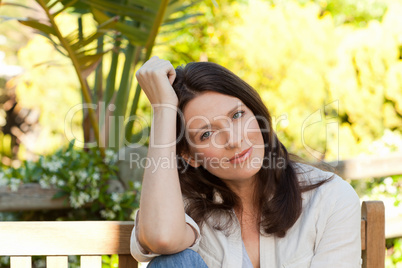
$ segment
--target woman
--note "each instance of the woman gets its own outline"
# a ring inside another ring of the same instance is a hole
[[[170,62],[153,57],[137,73],[137,78],[153,107],[153,119],[148,156],[149,164],[144,174],[139,212],[137,214],[131,242],[131,253],[139,261],[151,261],[149,267],[228,267],[233,268],[260,267],[358,267],[360,263],[360,202],[354,190],[338,176],[305,164],[289,154],[272,129],[270,115],[255,90],[237,76],[217,64],[203,62],[190,64],[174,69]]]

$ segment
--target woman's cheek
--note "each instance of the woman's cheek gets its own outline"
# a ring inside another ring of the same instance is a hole
[[[248,143],[252,143],[251,141],[257,142],[260,139],[262,139],[262,136],[260,128],[258,122],[254,116],[253,117],[246,121],[244,128],[244,135],[246,138],[246,142]]]

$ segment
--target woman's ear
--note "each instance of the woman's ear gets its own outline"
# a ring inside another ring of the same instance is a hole
[[[182,158],[191,166],[195,168],[197,168],[202,165],[198,162],[200,161],[196,161],[196,159],[195,159],[190,155],[186,153],[187,154],[181,154]]]

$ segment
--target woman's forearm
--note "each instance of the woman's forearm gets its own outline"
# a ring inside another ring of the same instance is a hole
[[[154,108],[153,124],[151,130],[147,166],[144,173],[140,204],[140,209],[138,223],[138,236],[140,243],[153,252],[158,251],[174,251],[177,246],[185,242],[188,227],[185,222],[184,206],[181,193],[177,168],[176,157],[176,110],[174,106],[170,105],[161,105]]]

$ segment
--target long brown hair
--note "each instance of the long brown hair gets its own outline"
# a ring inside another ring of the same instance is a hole
[[[273,130],[271,117],[259,94],[249,85],[233,73],[220,65],[208,62],[195,62],[176,69],[176,77],[173,86],[179,100],[178,110],[183,111],[188,102],[204,92],[211,91],[235,97],[241,100],[255,115],[261,130],[267,130],[262,132],[265,145],[265,154],[261,169],[258,173],[254,196],[255,203],[259,209],[258,214],[261,219],[260,225],[263,234],[273,234],[279,237],[284,237],[288,229],[292,227],[299,217],[302,211],[302,192],[310,190],[320,186],[325,180],[315,184],[301,185],[298,179],[294,164],[302,161],[298,157],[288,152]],[[189,152],[189,146],[185,138],[178,137],[184,130],[184,122],[182,116],[177,116],[177,132],[178,138],[177,149],[179,176],[182,193],[186,199],[186,212],[201,226],[212,214],[223,215],[228,217],[214,217],[214,219],[228,219],[224,221],[214,221],[214,228],[221,230],[227,230],[235,216],[232,210],[236,207],[241,207],[240,199],[223,181],[209,172],[201,166],[197,168],[190,166],[180,156]],[[281,161],[285,163],[282,168],[265,168]],[[220,201],[215,200],[216,195],[220,196]]]

